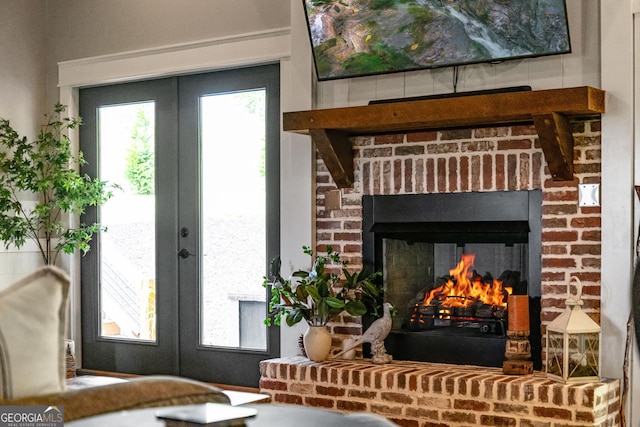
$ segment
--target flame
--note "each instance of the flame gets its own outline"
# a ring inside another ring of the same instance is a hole
[[[475,254],[463,254],[461,260],[454,269],[448,271],[455,280],[448,280],[445,284],[426,293],[423,305],[428,306],[434,299],[441,300],[440,307],[459,307],[466,308],[478,301],[488,305],[505,307],[506,309],[508,296],[512,293],[512,287],[502,287],[502,281],[493,278],[493,283],[484,283],[481,277],[474,275],[470,268],[474,265]]]

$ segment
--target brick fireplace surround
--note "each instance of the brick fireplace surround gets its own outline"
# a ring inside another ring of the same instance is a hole
[[[408,133],[354,138],[355,164],[355,186],[342,191],[342,209],[325,210],[325,192],[337,189],[321,159],[317,163],[316,251],[323,251],[329,244],[356,268],[362,267],[361,195],[412,194],[542,189],[542,228],[541,317],[543,340],[546,326],[564,309],[566,286],[573,274],[583,283],[584,310],[600,324],[600,300],[601,216],[599,207],[578,208],[578,183],[600,183],[600,120],[579,120],[572,123],[574,140],[574,181],[552,181],[533,125],[521,125]],[[518,427],[619,426],[620,386],[618,379],[593,384],[568,386],[548,380],[539,372],[526,376],[504,376],[500,369],[403,361],[395,361],[388,365],[373,365],[368,360],[312,362],[300,357],[264,361],[261,366],[261,392],[270,394],[274,401],[344,410],[371,411],[385,416],[402,426],[514,426]],[[345,337],[363,333],[359,319],[347,317],[332,326],[335,353]],[[602,358],[608,357],[604,348]]]

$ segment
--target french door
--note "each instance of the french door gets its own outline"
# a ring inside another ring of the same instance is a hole
[[[120,186],[106,205],[85,213],[84,221],[98,220],[107,230],[97,234],[82,262],[82,311],[83,368],[142,374],[173,374],[219,383],[257,387],[259,379],[259,361],[279,355],[279,330],[264,327],[268,297],[262,283],[270,261],[279,251],[279,66],[269,65],[241,69],[82,89],[80,93],[80,114],[83,120],[80,132],[81,149],[87,162],[84,172]]]

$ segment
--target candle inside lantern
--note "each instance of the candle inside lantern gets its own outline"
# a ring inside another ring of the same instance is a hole
[[[342,358],[350,360],[355,359],[355,349],[353,346],[354,342],[355,344],[355,339],[351,338],[347,338],[343,340],[343,350],[347,350],[343,353]]]
[[[528,335],[530,331],[529,304],[529,297],[526,295],[509,295],[508,300],[508,330],[511,332],[524,332]]]

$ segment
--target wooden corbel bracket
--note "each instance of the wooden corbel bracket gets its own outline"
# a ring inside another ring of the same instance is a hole
[[[353,187],[354,181],[354,168],[352,144],[348,139],[347,135],[343,132],[330,129],[311,129],[309,133],[327,168],[330,172],[334,181],[339,188],[349,188]]]
[[[564,115],[553,112],[545,114],[533,114],[532,117],[547,164],[553,180],[566,181],[573,179],[573,152],[574,142],[569,119]]]

